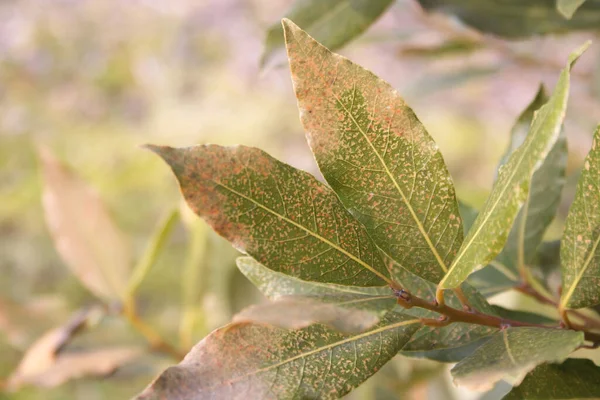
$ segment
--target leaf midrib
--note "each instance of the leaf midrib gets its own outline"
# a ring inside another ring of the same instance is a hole
[[[327,244],[339,252],[343,254],[374,274],[385,281],[387,283],[391,285],[394,283],[387,277],[362,260],[325,238],[290,219],[265,206],[253,199],[218,181],[212,180],[216,185],[220,186],[234,194],[247,200],[266,211],[299,228],[316,238]]]
[[[401,196],[418,228],[431,250],[444,273],[448,273],[448,268],[440,256],[427,233],[409,201],[397,182],[395,178],[389,169],[386,163],[367,136],[352,114],[335,94],[332,93],[334,98],[352,120],[355,125],[369,145],[383,167],[386,173],[392,181],[395,187]]]
[[[513,179],[521,165],[526,155],[534,141],[535,140],[531,139],[524,150],[516,166],[513,170],[513,172],[502,189],[491,209],[486,215],[484,219],[468,242],[464,245],[459,253],[454,260],[453,264],[444,278],[440,283],[441,287],[458,264],[461,259],[472,244],[481,231],[486,225],[488,220],[499,204],[500,200],[504,200],[504,193],[508,188],[510,183]],[[557,127],[553,130],[556,131]]]
[[[358,340],[393,329],[408,325],[417,324],[421,323],[421,319],[414,319],[388,325],[357,335],[323,346],[314,349],[307,352],[296,355],[280,362],[263,368],[258,369],[230,380],[201,389],[204,390],[208,390],[224,384],[230,384],[242,380],[247,377],[278,368],[284,365],[292,362],[298,359],[305,358],[317,353]]]

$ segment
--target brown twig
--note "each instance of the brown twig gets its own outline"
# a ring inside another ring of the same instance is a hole
[[[503,329],[510,327],[536,327],[548,329],[564,329],[561,327],[556,327],[513,320],[503,318],[492,315],[481,313],[477,311],[467,311],[459,310],[437,302],[430,302],[411,294],[405,290],[394,291],[397,297],[397,303],[404,308],[409,308],[416,307],[426,309],[443,315],[438,319],[433,319],[423,318],[421,321],[425,324],[431,326],[445,326],[452,323],[461,322],[498,328]],[[585,331],[584,327],[572,324],[568,328],[583,332],[585,336],[585,340],[594,343],[592,344],[600,343],[600,334]]]
[[[186,353],[182,351],[170,344],[149,325],[139,318],[136,309],[134,301],[128,301],[123,310],[123,314],[135,330],[136,329],[146,340],[152,349],[169,355],[178,360],[183,359]]]

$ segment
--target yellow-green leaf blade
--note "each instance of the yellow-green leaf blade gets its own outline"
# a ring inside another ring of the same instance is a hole
[[[596,366],[592,361],[583,359],[567,359],[563,364],[547,364],[541,365],[528,374],[520,385],[512,389],[502,400],[537,400],[566,399],[596,399],[600,398],[600,367]]]
[[[194,347],[181,363],[164,371],[137,399],[144,400],[167,398],[171,400],[210,398],[237,399],[262,399],[307,398],[332,399],[341,397],[364,381],[395,355],[420,325],[418,320],[390,312],[390,317],[369,331],[349,336],[338,333],[318,325],[295,331],[290,331],[254,325],[235,325],[222,328],[214,332]]]
[[[489,388],[500,379],[507,379],[518,382],[530,371],[538,365],[547,362],[560,362],[566,358],[584,342],[584,333],[570,330],[522,327],[524,328],[507,328],[497,333],[470,356],[456,365],[451,372],[454,378],[455,383],[479,390]]]
[[[192,209],[209,223],[215,231],[230,241],[237,249],[250,255],[269,268],[307,280],[362,286],[377,286],[390,282],[385,265],[363,227],[345,210],[333,192],[307,173],[280,162],[258,149],[241,146],[231,147],[207,145],[178,149],[154,146],[150,147],[170,165],[179,181],[184,197]]]
[[[580,308],[594,305],[600,303],[600,253],[598,249],[600,241],[600,125],[595,132],[592,147],[585,160],[583,169],[577,185],[575,198],[570,208],[562,240],[561,247],[562,294],[560,303],[562,308]]]
[[[550,100],[537,112],[527,137],[521,146],[515,151],[501,170],[488,199],[464,241],[448,272],[438,287],[445,289],[456,287],[474,271],[480,269],[494,259],[504,247],[511,227],[521,207],[528,197],[532,175],[542,165],[543,161],[554,146],[559,136],[566,109],[570,83],[570,70],[574,63],[590,44],[587,43],[571,55],[567,66],[562,72]]]
[[[559,12],[566,18],[571,19],[575,13],[583,4],[587,0],[557,0],[556,6]]]
[[[436,282],[442,277],[461,243],[463,234],[453,184],[437,146],[412,111],[393,88],[370,72],[325,48],[289,20],[283,21],[292,76],[301,117],[310,145],[324,176],[346,206],[366,227],[376,244],[402,266],[425,279]]]
[[[308,32],[327,47],[333,49],[339,48],[361,34],[384,13],[393,2],[392,0],[296,0],[291,7],[285,14],[286,17],[305,27]],[[264,53],[260,61],[263,66],[284,46],[283,30],[279,21],[268,29]]]

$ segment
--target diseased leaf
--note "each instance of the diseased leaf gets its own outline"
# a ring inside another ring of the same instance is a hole
[[[108,301],[120,299],[126,292],[131,266],[130,249],[122,233],[115,224],[97,193],[78,177],[64,167],[51,153],[48,149],[40,148],[40,156],[44,186],[42,201],[45,217],[57,250],[67,265],[84,286],[97,296]]]
[[[393,88],[370,72],[325,48],[289,20],[283,20],[284,29],[293,82],[302,121],[312,150],[323,174],[344,204],[365,226],[376,244],[406,269],[429,281],[436,282],[442,278],[460,245],[463,235],[453,184],[437,146],[412,111]]]
[[[556,0],[556,5],[559,12],[566,18],[571,19],[580,6],[581,7],[586,0]]]
[[[600,0],[587,0],[570,20],[556,10],[557,0],[504,0],[500,2],[496,0],[418,0],[425,10],[432,11],[437,11],[453,15],[469,25],[481,31],[509,38],[518,38],[555,33],[562,33],[570,31],[596,29],[600,26]],[[580,2],[583,0],[563,0],[563,2]]]
[[[309,298],[324,303],[342,303],[345,308],[370,311],[381,316],[396,306],[396,297],[389,287],[356,287],[317,282],[304,281],[300,279],[271,270],[249,257],[239,257],[237,261],[238,268],[265,296],[272,300],[285,296]]]
[[[284,296],[270,302],[251,306],[234,316],[233,323],[251,323],[264,324],[289,329],[300,329],[318,323],[325,325],[344,333],[357,333],[362,332],[374,326],[380,320],[376,314],[360,308],[362,299],[354,300],[339,300],[327,302],[318,301],[310,298],[297,296]]]
[[[353,336],[347,336],[317,325],[295,331],[288,331],[276,328],[253,325],[232,325],[217,330],[196,345],[180,364],[164,371],[137,399],[143,400],[167,398],[171,400],[186,399],[222,398],[226,399],[339,398],[363,382],[395,355],[420,325],[417,319],[390,312],[388,317],[373,329]]]
[[[290,19],[301,25],[314,37],[330,49],[338,49],[361,34],[386,11],[394,0],[296,0],[290,9],[286,12],[285,17]],[[279,22],[269,28],[267,34],[264,53],[261,59],[261,65],[264,66],[275,54],[280,49],[284,48],[283,28]]]
[[[532,175],[529,194],[525,203],[521,208],[513,224],[503,249],[499,255],[488,266],[472,275],[470,281],[486,295],[493,295],[519,285],[521,281],[519,267],[529,274],[533,273],[532,267],[536,257],[536,250],[540,244],[547,228],[553,220],[560,202],[561,195],[565,180],[565,173],[567,157],[566,135],[562,131],[557,141],[542,163],[538,170]],[[549,100],[542,86],[533,100],[526,109],[519,117],[511,132],[511,139],[507,150],[501,160],[499,170],[507,162],[512,153],[522,145],[526,138],[534,117],[535,112]]]
[[[454,288],[466,279],[470,273],[488,264],[502,249],[506,242],[509,231],[521,207],[527,198],[533,173],[538,169],[557,141],[566,110],[570,82],[569,75],[571,67],[585,49],[589,46],[589,42],[570,55],[568,64],[561,74],[553,94],[548,102],[536,114],[527,137],[523,143],[511,156],[507,162],[500,170],[498,178],[489,197],[464,241],[448,272],[438,286],[443,289]]]
[[[528,327],[513,328],[509,327],[495,334],[471,355],[460,362],[451,370],[455,383],[479,390],[489,389],[500,379],[508,379],[518,382],[530,371],[538,365],[545,362],[558,362],[563,360],[584,342],[584,333],[563,329],[552,329]]]
[[[218,233],[231,242],[237,249],[250,255],[267,267],[302,279],[359,286],[375,286],[390,283],[385,265],[363,227],[344,209],[333,192],[307,173],[280,162],[258,149],[243,146],[227,147],[206,145],[195,147],[176,149],[170,147],[148,146],[170,165],[178,179],[184,196],[190,207]]]
[[[600,398],[600,368],[591,361],[583,359],[567,359],[563,364],[544,364],[539,366],[527,375],[519,386],[512,389],[502,400],[539,400],[562,399],[596,399]]]
[[[591,306],[600,303],[600,253],[597,249],[600,241],[600,125],[595,132],[592,147],[585,160],[583,169],[577,185],[575,198],[570,208],[562,240],[561,251],[562,291],[560,304],[561,308],[579,308]]]

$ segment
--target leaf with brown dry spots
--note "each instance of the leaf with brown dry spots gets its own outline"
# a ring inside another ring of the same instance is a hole
[[[309,143],[324,176],[346,206],[366,227],[376,244],[402,266],[423,278],[436,283],[444,276],[463,239],[462,226],[452,181],[437,146],[413,112],[391,86],[373,74],[343,57],[331,52],[290,21],[284,19],[283,23],[291,72],[301,118]]]
[[[215,331],[195,346],[180,364],[166,370],[139,396],[138,400],[162,399],[185,400],[213,398],[226,399],[264,399],[305,398],[332,399],[341,397],[359,385],[378,370],[397,353],[420,325],[418,320],[391,312],[381,323],[366,332],[348,336],[318,325],[294,331],[256,325],[230,325]]]
[[[584,333],[570,330],[522,327],[520,328],[508,328],[501,330],[471,355],[460,362],[451,370],[455,383],[477,390],[485,390],[490,388],[501,379],[509,380],[515,383],[520,382],[526,374],[540,364],[547,362],[559,362],[565,359],[584,342]]]
[[[169,147],[148,146],[170,165],[179,181],[184,197],[192,209],[209,223],[215,231],[231,242],[237,249],[250,255],[269,268],[306,280],[361,286],[381,286],[391,282],[385,265],[363,226],[347,212],[332,191],[309,174],[278,161],[259,149],[242,146],[224,147],[212,145],[177,149]]]
[[[570,84],[570,71],[576,61],[591,43],[588,42],[570,55],[567,65],[563,70],[556,85],[554,92],[547,103],[536,112],[526,139],[512,154],[506,163],[499,171],[498,177],[486,202],[466,237],[447,274],[440,282],[439,287],[443,289],[455,288],[473,272],[485,266],[497,256],[505,245],[510,230],[522,206],[528,197],[533,174],[539,169],[559,138],[562,124],[565,116]]]
[[[125,294],[131,267],[131,258],[130,249],[121,231],[114,223],[108,211],[96,192],[59,162],[48,149],[40,148],[40,156],[44,186],[42,201],[45,217],[57,250],[73,273],[87,289],[104,300],[117,300]]]
[[[585,160],[583,169],[577,185],[575,198],[570,208],[562,240],[560,253],[562,278],[562,291],[560,304],[562,308],[580,308],[592,306],[600,303],[600,252],[598,248],[600,241],[600,125],[595,132],[592,147]]]

